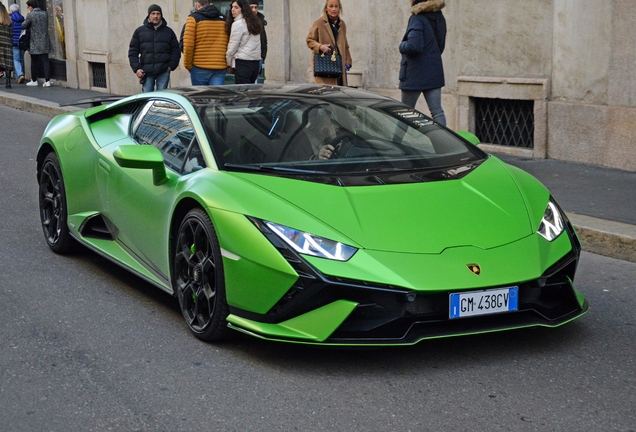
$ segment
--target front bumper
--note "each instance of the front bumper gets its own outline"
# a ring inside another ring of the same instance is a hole
[[[329,281],[319,294],[304,302],[303,309],[307,308],[308,312],[278,323],[253,320],[233,314],[228,319],[232,328],[265,339],[315,344],[352,346],[359,345],[410,345],[426,339],[481,333],[537,326],[558,327],[586,313],[588,309],[588,302],[574,288],[567,273],[575,262],[572,255],[559,264],[566,264],[553,274],[532,281],[519,284],[519,311],[482,316],[454,319],[449,319],[449,293],[425,294],[414,294],[413,291],[357,285],[351,281]]]
[[[570,250],[538,277],[519,282],[481,286],[445,287],[439,290],[420,290],[325,275],[308,261],[273,241],[279,251],[292,266],[299,276],[297,282],[267,314],[257,314],[230,307],[229,327],[265,339],[313,344],[350,346],[361,345],[410,345],[426,339],[488,332],[536,326],[557,327],[585,314],[588,309],[587,301],[574,289],[573,282],[580,253],[580,243],[569,226],[568,233],[561,241],[568,244]],[[449,293],[509,287],[516,285],[519,289],[518,311],[455,319],[449,319]]]

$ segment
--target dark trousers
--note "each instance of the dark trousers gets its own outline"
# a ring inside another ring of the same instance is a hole
[[[38,71],[41,63],[42,69],[43,67],[45,81],[50,81],[50,67],[48,55],[47,53],[43,54],[35,55],[31,54],[31,78],[33,81],[37,81],[38,75]]]
[[[255,83],[258,77],[260,70],[260,60],[244,60],[236,59],[235,64],[235,69],[234,71],[236,84],[251,84]]]

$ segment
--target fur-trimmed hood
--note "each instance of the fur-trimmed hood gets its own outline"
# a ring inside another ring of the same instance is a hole
[[[445,7],[445,0],[429,0],[412,6],[411,11],[412,15],[417,15],[430,12],[437,12],[441,11],[441,9]]]

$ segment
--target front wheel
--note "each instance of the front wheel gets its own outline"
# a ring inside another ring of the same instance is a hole
[[[173,270],[173,286],[177,295],[182,313],[190,329],[197,338],[206,341],[218,341],[226,338],[229,332],[226,321],[229,311],[225,294],[224,276],[221,253],[214,227],[205,211],[197,208],[187,213],[179,228],[174,249]]]
[[[75,241],[72,237],[68,228],[67,222],[68,212],[67,208],[65,188],[61,170],[59,160],[55,153],[51,152],[44,159],[38,180],[39,186],[39,206],[41,223],[46,241],[51,250],[59,254],[65,254],[71,252],[75,245]]]

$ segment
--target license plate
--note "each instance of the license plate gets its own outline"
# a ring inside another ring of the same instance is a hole
[[[518,310],[518,287],[507,288],[450,294],[450,303],[449,318],[457,318],[498,313]]]

